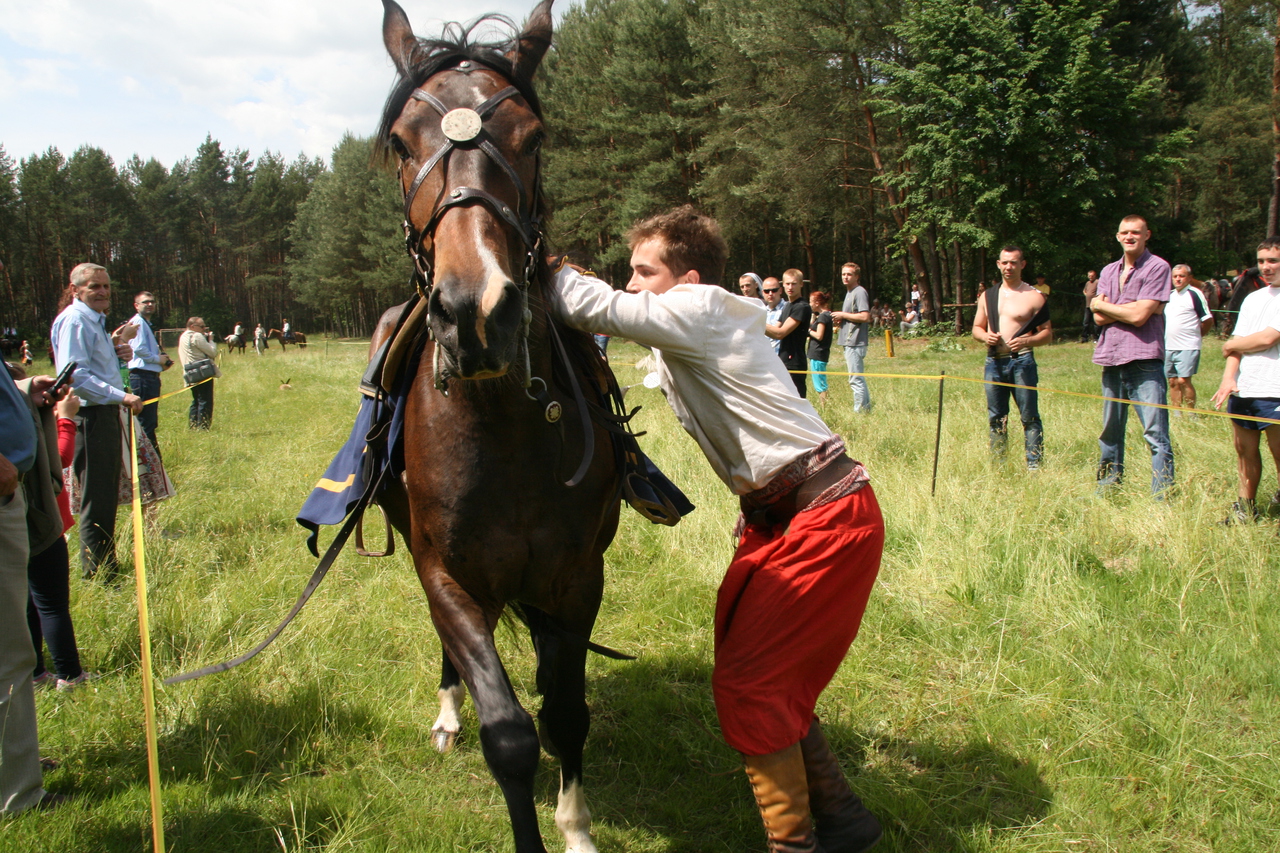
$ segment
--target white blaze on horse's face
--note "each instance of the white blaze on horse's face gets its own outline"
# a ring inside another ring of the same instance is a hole
[[[517,357],[523,330],[525,302],[522,286],[530,250],[523,236],[489,205],[473,199],[441,210],[442,205],[469,187],[491,194],[519,220],[529,216],[536,194],[539,143],[543,132],[541,122],[520,95],[504,99],[483,118],[479,139],[490,141],[520,180],[519,186],[496,159],[468,140],[459,141],[428,174],[414,197],[410,219],[420,230],[436,216],[434,230],[422,241],[431,262],[433,290],[429,307],[433,330],[459,378],[479,379],[502,376]],[[450,141],[440,112],[429,103],[410,98],[391,130],[409,153],[401,168],[402,188],[408,191],[421,166]],[[490,69],[471,64],[468,68],[441,71],[419,87],[452,110],[472,110],[509,86],[509,81]]]

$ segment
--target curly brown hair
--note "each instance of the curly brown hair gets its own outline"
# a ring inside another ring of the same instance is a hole
[[[691,205],[684,205],[671,211],[650,218],[636,224],[626,235],[633,250],[638,244],[655,238],[662,242],[661,260],[677,278],[696,269],[701,283],[720,284],[728,253],[727,244],[715,219],[699,212]]]

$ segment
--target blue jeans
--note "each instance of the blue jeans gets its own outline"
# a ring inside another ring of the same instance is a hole
[[[69,680],[79,676],[82,671],[72,620],[69,610],[69,553],[65,537],[60,537],[41,553],[30,557],[27,568],[30,595],[27,604],[27,620],[36,656],[36,663],[32,676],[46,672],[42,646],[47,642],[54,671],[59,677]]]
[[[850,375],[849,384],[853,393],[853,407],[855,412],[871,412],[872,405],[868,387],[865,377]],[[847,371],[851,373],[864,373],[864,365],[867,352],[867,346],[846,346],[844,348]]]
[[[1104,396],[1137,403],[1166,404],[1167,388],[1162,359],[1146,359],[1102,368],[1102,390]],[[1170,440],[1167,410],[1135,405],[1135,410],[1142,424],[1144,437],[1150,448],[1152,459],[1151,491],[1155,495],[1161,494],[1174,483],[1174,459]],[[1098,480],[1100,487],[1121,483],[1124,471],[1124,444],[1129,402],[1107,402],[1103,406],[1103,429],[1099,440],[1101,453]]]
[[[214,389],[214,379],[200,384],[191,387],[192,401],[189,411],[189,428],[196,429],[210,429],[213,415]]]
[[[987,382],[997,382],[1028,386],[1032,388],[1013,388],[991,384],[985,385],[989,420],[989,441],[991,452],[1002,460],[1005,454],[1007,441],[1007,424],[1011,394],[1017,405],[1024,429],[1025,456],[1028,468],[1039,468],[1043,451],[1042,423],[1038,411],[1038,391],[1032,390],[1038,383],[1038,371],[1033,352],[1029,350],[1002,358],[987,357],[985,364],[984,377]]]

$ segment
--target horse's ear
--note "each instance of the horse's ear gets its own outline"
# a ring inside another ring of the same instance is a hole
[[[553,0],[542,0],[531,13],[512,51],[508,53],[508,57],[513,62],[517,76],[521,76],[525,79],[532,79],[534,73],[551,45],[553,32],[553,25],[551,11]]]
[[[402,77],[410,77],[410,70],[415,64],[419,49],[419,43],[413,32],[406,14],[394,0],[383,0],[384,10],[383,33],[384,44],[397,70]]]

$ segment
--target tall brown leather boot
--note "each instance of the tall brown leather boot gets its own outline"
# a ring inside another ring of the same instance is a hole
[[[768,840],[768,852],[773,853],[826,853],[815,839],[809,807],[809,795],[800,744],[798,743],[781,751],[761,756],[744,756],[746,771],[761,813]]]
[[[800,743],[813,818],[816,825],[815,837],[827,853],[861,853],[874,847],[884,835],[879,820],[865,808],[861,801],[850,789],[843,773],[815,716],[809,730]]]

